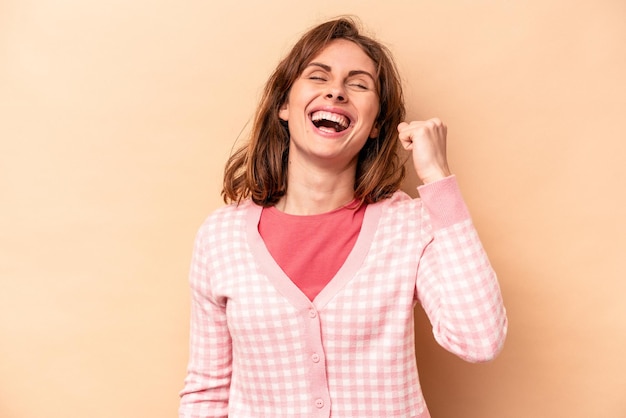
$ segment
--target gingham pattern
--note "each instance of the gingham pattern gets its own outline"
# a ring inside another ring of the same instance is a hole
[[[506,317],[497,281],[452,178],[421,191],[422,199],[413,200],[400,191],[384,202],[368,206],[359,239],[343,268],[312,302],[293,285],[269,256],[256,230],[261,208],[249,202],[220,209],[208,218],[198,233],[192,262],[190,278],[193,296],[189,368],[181,396],[180,418],[332,417],[430,417],[419,386],[414,347],[413,305],[418,298],[431,320],[435,337],[442,346],[469,361],[487,361],[501,349],[506,333]]]

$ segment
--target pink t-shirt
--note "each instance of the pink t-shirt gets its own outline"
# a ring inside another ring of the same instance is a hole
[[[335,275],[341,267],[355,244],[361,228],[366,204],[355,210],[356,201],[327,213],[305,216],[287,214],[273,207],[263,209],[258,226],[260,234],[273,258],[285,273],[311,301]]]

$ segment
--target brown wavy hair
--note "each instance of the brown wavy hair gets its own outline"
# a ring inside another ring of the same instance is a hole
[[[375,124],[379,129],[378,137],[368,140],[359,153],[355,182],[355,197],[362,203],[373,203],[388,197],[398,190],[405,175],[405,167],[398,154],[399,145],[397,127],[405,118],[405,108],[400,77],[390,52],[384,45],[360,32],[359,26],[353,18],[343,17],[320,24],[306,32],[277,67],[266,83],[253,124],[248,143],[236,150],[226,162],[222,195],[226,203],[237,202],[249,197],[257,204],[266,207],[275,205],[287,190],[287,172],[290,140],[287,124],[279,118],[279,110],[286,101],[291,87],[311,60],[333,40],[343,39],[354,42],[375,62],[380,109]]]

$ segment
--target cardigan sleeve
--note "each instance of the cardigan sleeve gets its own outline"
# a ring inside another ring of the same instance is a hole
[[[189,361],[183,389],[180,393],[181,400],[179,410],[179,418],[215,418],[228,416],[228,404],[232,365],[231,340],[226,321],[225,303],[221,303],[213,297],[209,275],[207,269],[207,257],[206,244],[202,228],[196,237],[189,276],[192,297],[191,306],[191,313]]]
[[[507,332],[507,318],[497,278],[472,222],[454,176],[419,187],[423,212],[423,234],[428,240],[419,262],[415,292],[432,324],[434,337],[441,346],[467,361],[479,362],[492,360],[502,348]]]

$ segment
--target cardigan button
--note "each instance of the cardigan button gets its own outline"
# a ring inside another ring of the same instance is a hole
[[[320,398],[315,401],[315,406],[319,409],[323,408],[324,407],[324,403],[323,399]]]
[[[311,357],[311,358],[314,363],[318,363],[320,360],[320,356],[316,353],[314,353]]]
[[[310,318],[316,318],[317,314],[315,310],[310,308],[309,313]]]

